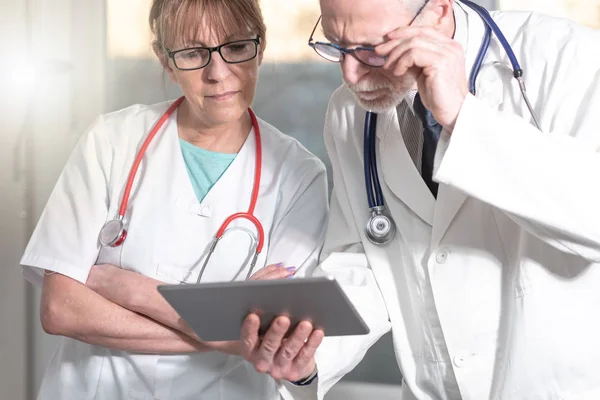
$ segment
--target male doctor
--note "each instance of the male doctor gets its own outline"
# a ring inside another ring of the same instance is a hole
[[[302,375],[312,379],[285,385],[287,398],[322,398],[332,385],[358,364],[370,346],[391,328],[396,357],[403,375],[402,400],[515,399],[600,399],[600,32],[559,19],[523,12],[493,12],[494,17],[523,67],[524,79],[541,129],[537,129],[513,77],[508,56],[494,35],[477,79],[475,96],[469,92],[468,78],[484,38],[485,26],[480,17],[462,2],[449,0],[420,0],[321,0],[323,41],[331,43],[327,58],[334,61],[338,54],[345,84],[333,94],[326,117],[325,139],[334,174],[330,222],[321,265],[312,273],[335,275],[371,328],[369,336],[326,338],[315,352],[310,340],[305,344],[281,338],[288,321],[281,318],[260,342],[255,333],[256,317],[248,317],[243,336],[246,358],[275,377],[296,381]],[[366,109],[378,113],[376,144],[382,190],[388,212],[398,229],[393,239],[385,245],[372,244],[365,235],[365,225],[370,216],[363,172],[363,127]],[[375,49],[368,54],[348,51],[361,46]]]

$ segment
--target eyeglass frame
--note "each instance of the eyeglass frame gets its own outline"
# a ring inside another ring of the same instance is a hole
[[[328,46],[340,51],[341,55],[340,60],[336,63],[341,63],[344,59],[345,55],[348,54],[352,55],[356,60],[365,65],[371,68],[382,68],[382,66],[375,66],[368,64],[361,60],[355,55],[355,51],[360,50],[375,51],[375,48],[372,46],[358,46],[352,49],[346,48],[330,42],[313,42],[313,37],[318,25],[322,18],[322,15],[320,15],[312,31],[308,41],[308,45],[321,57],[331,62],[337,62],[332,60],[328,59],[320,54],[316,49],[316,45],[323,45]],[[425,0],[424,4],[421,6],[413,18],[410,22],[406,27],[410,27],[425,8],[429,3],[430,0]]]
[[[212,59],[212,53],[217,51],[223,60],[223,61],[229,64],[237,64],[246,62],[251,60],[255,58],[258,54],[258,48],[261,43],[260,42],[261,38],[259,34],[256,38],[244,39],[237,40],[221,44],[217,46],[213,47],[200,47],[202,46],[185,48],[173,51],[167,48],[165,50],[169,58],[173,60],[173,63],[178,70],[185,71],[189,71],[202,69],[208,66]],[[221,52],[221,48],[233,44],[240,42],[254,42],[256,46],[255,47],[255,54],[250,58],[246,60],[233,62],[227,61]],[[175,60],[175,55],[182,52],[192,50],[209,50],[208,59],[205,65],[195,68],[180,68]]]

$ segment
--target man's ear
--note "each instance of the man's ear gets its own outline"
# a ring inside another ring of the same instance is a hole
[[[453,0],[432,0],[433,9],[436,13],[436,17],[435,24],[436,26],[444,24],[449,14],[452,15],[453,13]]]

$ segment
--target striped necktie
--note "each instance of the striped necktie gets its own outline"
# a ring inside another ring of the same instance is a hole
[[[431,112],[424,107],[420,96],[417,92],[414,101],[413,109],[421,121],[423,126],[423,136],[424,138],[421,165],[421,171],[423,179],[433,195],[437,198],[438,184],[432,180],[434,161],[437,146],[442,130],[442,126],[436,121]]]

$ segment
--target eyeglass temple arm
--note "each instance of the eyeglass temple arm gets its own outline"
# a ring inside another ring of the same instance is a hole
[[[313,37],[318,25],[321,20],[322,16],[319,16],[319,17],[313,29],[309,38],[309,39],[308,43],[311,44],[313,40]]]
[[[412,26],[412,25],[415,21],[417,18],[425,8],[428,4],[430,0],[426,0],[424,4],[421,6],[417,12],[414,17],[408,25],[408,26]]]

